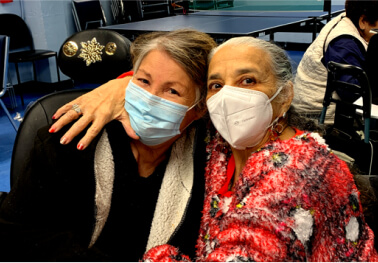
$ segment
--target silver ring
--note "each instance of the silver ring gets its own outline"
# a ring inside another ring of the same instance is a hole
[[[73,104],[72,106],[72,110],[73,110],[79,114],[81,114],[81,110],[78,104]]]

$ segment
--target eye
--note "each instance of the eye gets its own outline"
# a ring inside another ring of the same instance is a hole
[[[221,84],[217,83],[213,83],[209,84],[208,88],[209,90],[213,90],[215,91],[221,89],[223,86]]]
[[[178,91],[174,89],[171,88],[171,90],[170,88],[168,92],[171,94],[180,96],[178,95],[180,95]]]
[[[242,84],[245,85],[250,85],[256,83],[256,80],[253,78],[246,78],[242,80]]]
[[[147,79],[141,78],[136,79],[139,81],[137,82],[140,82],[142,84],[149,85],[149,81]]]

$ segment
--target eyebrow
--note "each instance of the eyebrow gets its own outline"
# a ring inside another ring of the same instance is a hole
[[[242,69],[237,69],[234,73],[235,76],[237,76],[248,73],[257,73],[258,75],[259,71],[255,68],[240,68]],[[208,80],[219,79],[221,78],[221,75],[218,73],[214,73],[209,76]]]
[[[138,71],[140,71],[144,74],[149,78],[152,78],[151,74],[142,69],[139,68]]]
[[[185,88],[186,89],[187,87],[179,81],[167,81],[169,82],[164,82],[164,84],[170,86],[176,84]],[[152,79],[152,75],[146,71],[142,69],[138,69],[138,71],[140,71],[148,77],[146,78]]]

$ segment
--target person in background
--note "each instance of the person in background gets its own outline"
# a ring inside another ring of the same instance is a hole
[[[196,258],[186,254],[181,249],[169,244],[154,247],[145,254],[143,260],[148,261],[312,261],[377,261],[378,257],[374,245],[374,234],[365,222],[360,201],[360,196],[347,165],[331,152],[319,134],[303,130],[307,123],[297,114],[291,104],[293,97],[293,89],[291,65],[284,51],[275,45],[268,42],[250,37],[242,37],[229,40],[211,52],[207,83],[208,88],[207,105],[210,117],[214,127],[210,129],[211,136],[207,141],[208,162],[205,171],[206,186],[202,220],[197,244]],[[86,108],[86,102],[95,92],[75,100]],[[99,107],[117,108],[105,102]],[[57,116],[65,111],[70,103],[58,111]],[[67,122],[72,117],[68,116],[61,121]],[[113,89],[108,89],[107,93],[114,93]],[[101,116],[104,120],[110,116]]]
[[[293,103],[299,112],[312,118],[318,119],[322,111],[327,79],[327,65],[329,61],[358,66],[366,71],[366,65],[365,60],[366,52],[370,39],[375,34],[370,31],[378,28],[378,0],[372,0],[364,1],[358,0],[346,0],[345,5],[345,12],[336,17],[326,24],[315,40],[306,51],[298,66],[294,84],[295,92]],[[333,122],[335,108],[332,104],[328,109],[325,122],[329,124]],[[337,95],[342,99],[353,103],[358,97],[337,91]],[[358,82],[350,76],[343,80],[352,83]]]
[[[129,113],[132,127],[138,134],[139,140],[130,138],[119,122],[109,122],[85,151],[77,151],[73,144],[61,146],[64,129],[56,133],[42,129],[38,133],[30,159],[25,160],[25,173],[21,175],[1,205],[0,212],[1,260],[8,261],[136,261],[141,259],[145,251],[154,246],[168,243],[179,247],[194,257],[196,239],[198,234],[204,195],[204,182],[206,122],[202,117],[206,111],[205,102],[206,94],[207,58],[209,53],[216,44],[208,34],[188,29],[139,36],[132,44],[131,51],[133,58],[133,77],[118,80],[128,89],[126,99],[118,97]],[[76,104],[72,111],[77,115]]]
[[[250,37],[240,37],[228,40],[211,53],[208,75],[208,87],[207,104],[210,117],[217,131],[207,146],[208,159],[205,175],[206,184],[205,199],[200,233],[197,244],[197,261],[203,262],[218,261],[222,262],[235,261],[255,262],[307,261],[324,262],[349,261],[378,261],[378,255],[374,247],[374,234],[365,222],[359,198],[359,194],[347,165],[331,152],[319,134],[300,130],[292,108],[293,88],[291,66],[283,50],[273,44],[263,40]],[[149,250],[144,257],[145,261],[191,260],[181,254],[177,248],[167,245],[162,245]]]

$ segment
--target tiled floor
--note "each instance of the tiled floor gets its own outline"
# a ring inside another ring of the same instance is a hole
[[[10,176],[10,162],[12,154],[12,150],[16,135],[15,131],[9,120],[5,114],[2,108],[0,108],[0,174],[0,192],[9,192],[10,188],[10,184],[9,180]],[[40,90],[33,90],[31,89],[24,93],[24,98],[25,104],[23,107],[21,104],[20,96],[16,96],[18,106],[14,109],[9,110],[13,118],[17,112],[24,116],[24,112],[28,104],[45,95],[51,92]],[[292,60],[294,70],[295,69],[303,55],[303,51],[289,51],[288,54]],[[9,98],[5,97],[3,100],[5,104],[10,104]],[[82,85],[78,88],[84,88],[89,86]],[[94,86],[90,86],[92,88]]]

